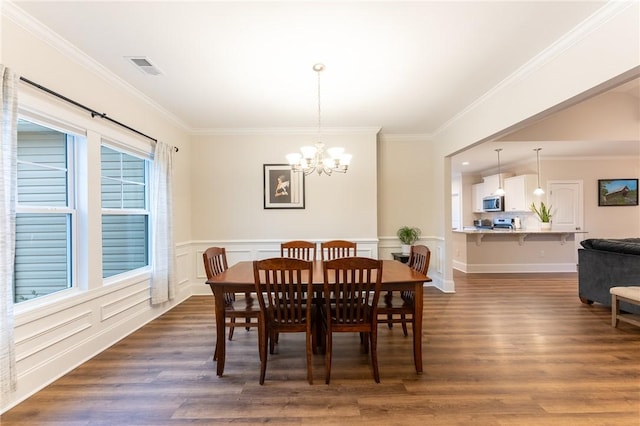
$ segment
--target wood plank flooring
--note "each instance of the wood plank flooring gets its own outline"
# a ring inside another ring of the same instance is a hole
[[[390,330],[384,324],[379,327],[379,363],[382,383],[374,383],[367,356],[360,353],[359,337],[347,335],[336,336],[331,385],[324,385],[323,356],[314,354],[314,386],[305,381],[304,335],[281,335],[278,353],[269,357],[265,386],[260,386],[256,331],[235,330],[234,341],[228,343],[225,377],[217,378],[212,357],[215,334],[212,297],[194,296],[1,416],[1,425],[167,425],[206,424],[393,425],[640,425],[640,328],[622,323],[617,330],[610,326],[610,310],[600,305],[586,306],[577,299],[577,274],[455,274],[457,294],[445,294],[427,287],[424,297],[424,373],[418,376],[413,368],[411,339],[403,337],[399,325]]]

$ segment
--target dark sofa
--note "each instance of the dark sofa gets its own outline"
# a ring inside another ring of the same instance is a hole
[[[611,307],[611,297],[609,289],[615,286],[640,286],[640,238],[628,238],[626,239],[588,239],[581,242],[583,248],[578,250],[579,297],[582,302],[590,304],[596,302]],[[640,314],[640,307],[621,302],[620,308],[624,311]]]

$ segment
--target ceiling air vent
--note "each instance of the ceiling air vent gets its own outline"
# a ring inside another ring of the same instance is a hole
[[[139,70],[144,73],[148,75],[158,75],[163,74],[161,70],[156,67],[148,58],[144,57],[124,57],[129,61]]]

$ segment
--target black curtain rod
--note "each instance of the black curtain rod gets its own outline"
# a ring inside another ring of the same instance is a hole
[[[127,129],[137,134],[147,138],[151,140],[156,144],[158,140],[135,129],[109,117],[108,117],[106,113],[100,113],[82,104],[71,99],[52,90],[21,76],[20,80],[33,86],[41,90],[61,99],[78,107],[90,113],[93,118],[97,116],[101,118],[109,121],[117,125]],[[179,151],[177,147],[173,147],[177,153]]]

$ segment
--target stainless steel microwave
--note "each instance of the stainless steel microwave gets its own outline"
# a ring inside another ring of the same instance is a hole
[[[491,196],[483,197],[483,211],[488,212],[497,212],[504,211],[504,197],[497,195],[493,195]]]

